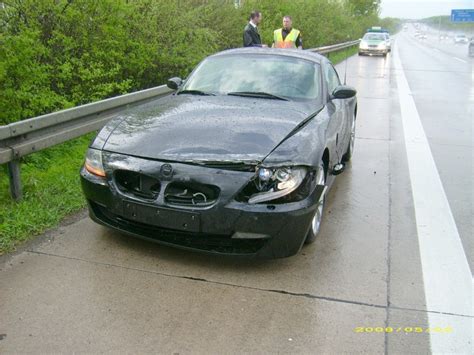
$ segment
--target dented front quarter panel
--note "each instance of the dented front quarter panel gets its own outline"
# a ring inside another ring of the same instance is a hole
[[[325,135],[329,120],[329,115],[325,106],[320,112],[296,132],[285,140],[273,151],[264,160],[262,165],[267,167],[292,166],[303,165],[301,166],[317,167],[321,161],[325,148],[328,147],[332,152],[335,148],[335,140]]]

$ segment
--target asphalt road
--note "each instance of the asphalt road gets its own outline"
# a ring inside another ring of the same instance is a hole
[[[472,352],[472,278],[473,254],[472,227],[473,184],[473,106],[472,61],[450,46],[434,49],[434,44],[422,43],[403,32],[397,39],[393,54],[386,57],[351,57],[348,62],[347,81],[358,89],[359,111],[357,123],[356,151],[352,162],[338,178],[329,194],[325,218],[319,239],[292,258],[267,261],[246,261],[189,253],[133,239],[99,226],[84,217],[47,234],[18,254],[0,259],[0,353],[33,352],[226,353],[333,353],[352,352],[387,353]],[[434,165],[421,165],[413,154],[434,159]],[[423,219],[441,210],[447,213],[437,215],[432,225]],[[447,226],[439,236],[433,228],[446,220]],[[454,268],[459,271],[451,278],[445,276]],[[344,65],[338,65],[338,71],[343,77]]]
[[[474,137],[473,133],[474,123],[474,75],[473,68],[474,58],[468,58],[468,45],[455,45],[451,39],[442,41],[437,40],[436,31],[432,32],[428,39],[423,41],[415,39],[411,31],[402,35],[405,40],[399,44],[402,62],[406,62],[405,69],[408,81],[442,181],[470,264],[471,273],[474,269],[474,245],[473,230],[474,213],[473,209],[474,193],[473,183],[474,171]]]

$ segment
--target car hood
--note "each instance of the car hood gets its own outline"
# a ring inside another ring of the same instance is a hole
[[[312,113],[319,111],[322,105],[314,102],[298,102],[228,96],[172,95],[133,109],[115,119],[116,125],[102,149],[112,152],[152,159],[185,162],[225,161],[240,162],[260,162],[291,132]]]

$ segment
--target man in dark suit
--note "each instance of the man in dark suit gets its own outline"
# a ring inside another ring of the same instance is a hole
[[[258,31],[258,24],[262,21],[262,16],[261,12],[255,10],[250,13],[249,23],[245,26],[243,36],[243,47],[266,47],[268,46],[262,43],[260,35]]]

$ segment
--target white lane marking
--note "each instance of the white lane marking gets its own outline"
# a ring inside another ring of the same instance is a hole
[[[474,85],[471,85],[470,90],[469,100],[472,102],[474,102]],[[471,70],[471,83],[474,83],[474,70]],[[472,116],[473,112],[471,109],[471,114]]]
[[[452,57],[455,59],[461,62],[466,63],[468,62],[464,60],[456,57]]]
[[[437,312],[451,313],[472,316],[473,312],[472,305],[472,276],[459,234],[448,202],[414,101],[403,69],[398,50],[394,54],[395,73],[397,82],[403,127],[416,220],[427,310]],[[453,352],[472,353],[472,339],[473,319],[468,317],[457,317],[434,313],[428,313],[429,327],[451,327],[453,331],[449,334],[430,332],[431,351],[435,353],[446,352]]]

